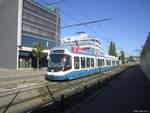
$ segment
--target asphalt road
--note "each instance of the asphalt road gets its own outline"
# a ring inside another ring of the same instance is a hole
[[[70,111],[68,112],[71,113],[150,113],[150,84],[147,79],[145,75],[139,66],[133,66],[123,73],[122,72],[121,78],[120,80],[102,92],[97,92],[96,96],[93,96],[90,100],[79,103],[81,104],[76,106],[79,106],[74,108],[77,108]]]

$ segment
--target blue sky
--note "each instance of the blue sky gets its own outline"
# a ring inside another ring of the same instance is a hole
[[[97,20],[108,18],[112,18],[112,20],[107,21],[99,23],[89,25],[90,29],[85,26],[73,27],[74,28],[61,29],[61,37],[72,35],[77,32],[82,31],[86,32],[91,35],[98,37],[102,42],[102,47],[106,52],[107,48],[107,45],[111,39],[112,40],[115,41],[116,45],[118,49],[119,50],[123,49],[127,54],[137,54],[137,53],[133,51],[136,49],[140,49],[144,44],[147,37],[148,33],[150,30],[150,0],[65,0],[65,2],[61,3],[60,8],[61,22],[61,26],[66,25],[68,25],[78,23],[78,21],[84,22],[88,21]],[[56,2],[56,0],[44,0],[47,2]],[[68,16],[72,16],[75,20],[74,20]]]

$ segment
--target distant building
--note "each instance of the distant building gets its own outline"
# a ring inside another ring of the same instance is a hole
[[[69,45],[73,47],[78,47],[83,48],[87,50],[89,49],[93,49],[100,52],[101,50],[101,43],[99,39],[93,36],[91,36],[87,34],[84,32],[79,32],[75,34],[76,35],[64,37],[61,42],[62,42],[63,45]]]
[[[59,13],[57,8],[54,8],[40,5],[32,0],[1,0],[0,3],[0,55],[0,68],[9,68],[13,69],[28,68],[36,67],[36,60],[32,55],[32,50],[34,46],[38,43],[42,44],[42,45],[45,49],[45,51],[51,48],[59,43],[60,27],[60,18]],[[40,66],[47,66],[47,62],[46,58],[43,58],[41,64],[40,62]]]

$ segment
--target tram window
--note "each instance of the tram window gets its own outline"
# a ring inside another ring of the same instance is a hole
[[[111,63],[112,63],[113,66],[114,64],[114,60],[113,59]]]
[[[115,59],[115,65],[117,65],[117,61]]]
[[[101,58],[100,60],[100,66],[104,65],[103,64],[103,62]]]
[[[94,67],[94,58],[91,58],[91,67]]]
[[[98,59],[98,66],[103,66],[103,60],[102,59]]]
[[[71,66],[71,56],[67,55],[66,56],[66,61],[65,65],[67,66]]]
[[[102,66],[105,66],[105,62],[103,58],[102,62]]]
[[[90,66],[90,58],[86,58],[86,67],[89,68]]]
[[[106,61],[106,65],[108,65],[109,64],[107,59]]]
[[[67,55],[66,54],[65,66],[64,67],[64,71],[70,70],[72,67],[71,56]]]
[[[111,65],[111,60],[106,60],[106,64],[107,66]]]
[[[111,65],[111,60],[107,60],[109,61],[109,65]]]
[[[112,60],[112,65],[115,65],[115,60]]]
[[[97,62],[98,62],[98,66],[100,66],[100,59],[98,59]]]
[[[98,68],[98,60],[97,58],[96,65]]]
[[[120,62],[116,61],[116,65],[119,65],[119,63]]]
[[[81,57],[81,68],[85,68],[85,58],[83,57]]]
[[[74,67],[75,69],[79,69],[79,57],[74,57]]]

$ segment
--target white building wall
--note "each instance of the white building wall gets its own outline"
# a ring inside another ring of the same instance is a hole
[[[83,48],[81,47],[88,48],[86,47],[91,48],[93,48],[97,50],[101,50],[101,47],[100,42],[97,38],[90,36],[89,35],[85,33],[80,33],[82,34],[77,34],[73,36],[68,36],[63,38],[61,42],[64,44],[67,43],[65,44],[70,44],[75,45],[75,42],[76,40],[79,46],[79,47]],[[91,39],[99,41],[99,43],[95,41],[91,41]],[[86,45],[80,45],[80,43],[84,43]],[[90,41],[90,44],[86,44],[87,41],[89,43]]]
[[[150,82],[150,51],[146,53],[144,57],[144,58],[141,59],[141,67],[146,75],[147,75],[147,77],[149,80]]]

